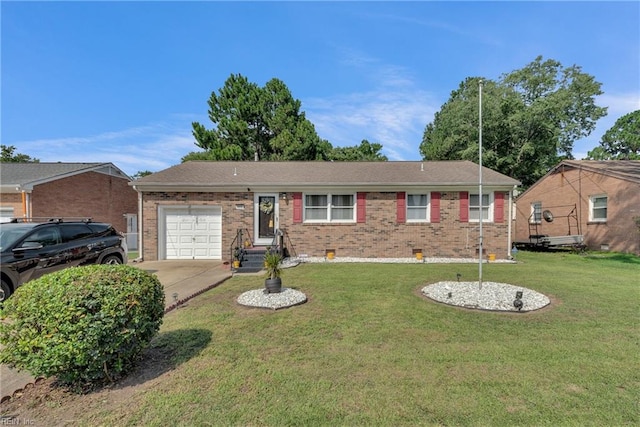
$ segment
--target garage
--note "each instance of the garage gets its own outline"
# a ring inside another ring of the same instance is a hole
[[[164,226],[164,232],[160,236],[165,237],[158,243],[161,254],[161,259],[199,260],[208,259],[222,259],[222,222],[221,207],[162,207],[160,217]]]

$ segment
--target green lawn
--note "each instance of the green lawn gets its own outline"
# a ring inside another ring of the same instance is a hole
[[[419,290],[426,284],[442,280],[454,280],[459,272],[464,280],[477,280],[477,264],[310,264],[283,271],[283,284],[304,291],[310,300],[304,305],[277,311],[245,308],[234,303],[240,293],[263,286],[263,276],[237,276],[167,315],[154,345],[172,354],[175,368],[154,379],[157,383],[131,398],[125,405],[85,415],[87,423],[157,426],[174,425],[369,426],[459,425],[464,426],[618,426],[639,424],[640,373],[638,337],[640,269],[639,257],[616,254],[518,253],[518,265],[492,264],[483,266],[484,280],[522,285],[550,296],[553,305],[533,313],[503,313],[472,311],[438,304],[420,297]]]

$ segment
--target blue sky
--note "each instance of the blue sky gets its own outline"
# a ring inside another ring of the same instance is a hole
[[[158,171],[180,162],[182,156],[196,150],[190,127],[194,120],[213,127],[207,115],[207,101],[232,73],[239,73],[261,86],[275,76],[285,83],[321,136],[336,146],[358,145],[362,139],[381,143],[389,160],[420,160],[419,147],[425,126],[466,76],[478,76],[490,79],[524,67],[538,56],[559,61],[566,67],[576,64],[600,81],[604,92],[596,102],[610,111],[589,137],[574,144],[574,156],[579,159],[599,143],[600,137],[623,115],[640,108],[640,2],[622,2],[23,2],[1,1],[1,143],[15,146],[17,151],[48,162],[111,162],[130,175],[143,170]]]

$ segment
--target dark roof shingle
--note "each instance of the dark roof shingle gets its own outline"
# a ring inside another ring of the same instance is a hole
[[[95,170],[110,169],[110,173],[125,178],[129,178],[111,163],[25,163],[8,163],[0,163],[0,185],[5,186],[19,186],[33,185],[58,179],[87,171]]]
[[[633,182],[640,183],[640,160],[608,160],[604,161],[584,160],[565,160],[556,167],[556,170],[564,165],[575,168],[580,168],[593,172]]]
[[[366,187],[404,185],[472,185],[478,183],[478,165],[469,161],[401,161],[379,162],[322,162],[318,161],[300,162],[293,161],[283,162],[236,162],[190,161],[144,177],[131,184],[142,187],[151,186],[186,187],[211,186],[223,187],[244,186],[254,187],[267,186],[325,187],[336,186],[361,186]],[[487,168],[483,168],[483,184],[511,186],[520,184],[517,180]]]

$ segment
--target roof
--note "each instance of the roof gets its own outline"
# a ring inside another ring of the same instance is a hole
[[[565,160],[555,167],[553,171],[559,170],[562,166],[580,169],[595,173],[599,173],[603,175],[612,177],[636,183],[640,183],[640,160],[607,160],[603,161],[581,160]]]
[[[534,189],[538,184],[549,176],[563,171],[569,169],[578,169],[635,183],[640,184],[640,160],[606,160],[602,161],[588,160],[564,160],[557,165],[524,192],[518,195],[519,199]]]
[[[17,191],[23,190],[30,191],[37,185],[79,174],[93,171],[127,179],[130,179],[127,175],[111,163],[15,163],[10,162],[8,163],[0,163],[0,187],[2,192]]]
[[[227,191],[243,191],[248,187],[256,190],[269,188],[292,191],[302,189],[335,187],[348,188],[374,188],[380,191],[402,187],[416,186],[451,187],[478,185],[478,165],[469,161],[400,161],[378,162],[333,162],[311,161],[260,162],[242,161],[189,161],[147,176],[130,183],[140,191],[197,191],[221,189]],[[483,185],[511,188],[521,183],[517,180],[487,168],[483,168]]]

